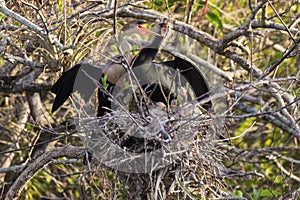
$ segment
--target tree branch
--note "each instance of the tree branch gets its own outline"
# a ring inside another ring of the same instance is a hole
[[[25,170],[24,170],[9,190],[5,198],[5,200],[7,200],[18,199],[27,182],[28,182],[33,178],[35,174],[52,161],[52,159],[55,159],[63,157],[72,158],[80,158],[84,156],[85,154],[85,149],[79,147],[71,146],[66,146],[64,147],[57,147],[43,154],[31,163],[29,163]]]

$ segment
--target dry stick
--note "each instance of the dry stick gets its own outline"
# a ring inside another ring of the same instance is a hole
[[[299,44],[300,42],[300,40],[296,40],[292,34],[290,30],[280,16],[275,8],[272,3],[268,0],[268,2],[271,7],[281,22],[285,29],[286,30],[293,41],[294,43],[292,47],[277,61],[268,69],[258,78],[263,78],[269,74],[276,69],[279,64],[283,62]]]
[[[29,66],[33,68],[44,68],[44,65],[42,63],[34,61],[31,61],[27,59],[17,56],[6,54],[8,55],[2,55],[3,58],[11,62],[14,61],[21,63],[27,66]]]
[[[182,190],[183,191],[185,192],[183,193],[191,199],[195,199],[193,194],[191,194],[181,181],[179,177],[179,169],[176,169],[175,174],[175,179],[178,185]]]
[[[272,3],[268,0],[268,2],[271,7],[281,22],[290,36],[294,43],[296,43],[296,40],[292,34],[289,29],[286,25],[285,23],[280,16],[275,8]]]
[[[63,3],[64,4],[63,9],[63,13],[64,19],[63,23],[64,27],[63,26],[64,30],[64,36],[63,34],[64,40],[64,45],[66,44],[67,38],[67,10],[66,6],[67,8],[66,1],[67,0],[64,0]]]
[[[253,20],[252,24],[251,22],[251,27],[254,28],[264,28],[273,29],[281,31],[286,31],[286,28],[282,25],[275,22],[271,22],[267,21],[264,22],[260,20]],[[290,28],[292,29],[289,29],[291,33],[297,34],[299,30],[295,28]]]
[[[262,116],[263,119],[269,122],[285,131],[290,134],[294,136],[299,140],[300,140],[300,137],[299,132],[298,132],[292,127],[288,124],[282,121],[281,117],[283,117],[281,114],[280,116],[278,112],[276,115],[276,111],[268,112],[260,112],[255,108],[248,106],[244,104],[239,103],[235,106],[239,109],[244,112],[249,113],[241,116],[222,116],[225,118],[232,118],[243,119],[253,117]]]
[[[65,138],[72,135],[76,133],[76,131],[69,133],[55,138],[40,142],[33,145],[29,145],[27,146],[14,149],[3,151],[0,152],[0,155],[4,154],[13,153],[17,151],[21,151],[29,148],[33,148],[33,147],[48,143],[50,142],[64,138]]]
[[[245,136],[253,127],[256,123],[256,121],[254,121],[248,129],[247,129],[242,133],[240,135],[224,139],[216,140],[213,141],[219,142],[231,140],[234,140]]]
[[[295,136],[299,141],[300,139],[300,133],[292,127],[287,126],[291,124],[295,124],[295,120],[288,117],[289,120],[287,122],[283,122],[282,120],[278,121],[277,116],[280,113],[276,113],[299,101],[300,100],[299,98],[287,103],[286,105],[282,104],[280,105],[284,105],[276,110],[265,112],[260,112],[254,108],[250,109],[243,107],[239,108],[242,110],[246,112],[251,113],[243,116],[243,117],[227,115],[222,115],[215,118],[244,118],[262,116],[266,118],[269,121],[291,134]],[[215,99],[217,99],[233,93],[237,91],[245,90],[246,89],[250,87],[248,86],[257,86],[262,84],[266,84],[279,85],[274,81],[284,80],[284,78],[280,78],[282,79],[275,79],[259,80],[254,82],[250,84],[243,85],[227,91],[221,93],[217,93],[213,95],[198,102],[199,105],[201,105]],[[285,112],[288,110],[284,110],[285,114],[285,115],[290,116],[290,114]],[[239,103],[238,107],[242,106]],[[282,103],[282,99],[281,97],[281,101]],[[273,115],[275,116],[270,116]]]
[[[184,19],[185,23],[189,24],[190,22],[191,15],[193,6],[194,5],[194,1],[192,0],[186,0],[186,6],[187,4],[185,12],[185,17]],[[167,1],[166,0],[166,5],[168,5]]]
[[[118,37],[116,28],[117,16],[116,12],[118,0],[114,0],[114,6],[113,10],[114,14],[113,19],[113,32],[116,37],[117,39]]]
[[[34,177],[34,175],[47,165],[53,160],[51,159],[55,159],[63,157],[74,158],[79,158],[84,156],[85,154],[85,149],[83,148],[72,146],[67,146],[63,147],[57,147],[43,154],[31,163],[28,164],[28,165],[11,187],[8,192],[5,198],[5,200],[9,200],[18,199],[26,184],[28,182]]]
[[[295,42],[291,48],[287,50],[285,54],[278,60],[271,65],[268,69],[266,69],[264,73],[259,76],[259,79],[263,79],[264,78],[277,68],[277,66],[279,66],[284,60],[290,56],[293,51],[297,48],[300,43],[300,40],[299,40]]]
[[[267,159],[274,161],[277,166],[284,174],[288,176],[292,179],[298,182],[300,182],[300,178],[297,176],[293,174],[286,169],[284,167],[282,164],[280,164],[276,157],[277,156],[271,155],[266,157],[269,158]]]
[[[6,168],[2,168],[0,169],[0,173],[14,172],[23,171],[25,169],[26,165],[27,164],[20,164],[20,165],[8,167]],[[72,164],[83,163],[80,160],[76,159],[67,159],[65,160],[56,160],[51,162],[50,164],[53,165],[64,164],[62,165]]]
[[[297,160],[290,157],[285,156],[275,151],[271,153],[275,155],[274,156],[284,160],[290,162],[294,164],[300,164],[300,160]],[[297,150],[298,149],[294,150],[297,151]]]

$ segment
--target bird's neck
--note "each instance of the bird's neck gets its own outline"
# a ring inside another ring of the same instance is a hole
[[[163,39],[164,38],[160,35],[156,35],[154,38],[152,43],[147,47],[145,48],[149,48],[158,49]]]

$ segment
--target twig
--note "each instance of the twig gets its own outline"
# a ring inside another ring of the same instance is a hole
[[[279,162],[275,156],[271,155],[270,155],[266,157],[269,158],[267,159],[274,161],[278,168],[285,174],[292,179],[298,182],[300,182],[300,178],[290,172],[283,167]]]
[[[118,0],[114,0],[114,6],[113,10],[114,14],[113,21],[113,32],[116,37],[117,39],[118,37],[116,28],[117,16],[116,12],[117,6],[117,4]]]
[[[16,149],[9,150],[5,151],[1,151],[0,154],[0,155],[9,153],[13,153],[17,151],[20,151],[30,148],[44,144],[48,143],[52,141],[58,140],[69,136],[74,134],[75,133],[77,132],[73,132],[68,134],[67,134],[54,138],[50,140],[45,141],[37,143],[33,145],[30,145]]]
[[[249,113],[251,114],[247,114],[240,119],[259,116],[262,116],[263,119],[270,122],[274,125],[281,128],[281,129],[294,136],[299,140],[300,140],[300,136],[299,132],[294,129],[294,128],[289,125],[291,124],[287,124],[283,122],[282,123],[282,118],[285,118],[281,115],[279,115],[273,112],[273,114],[272,115],[264,113],[260,113],[256,108],[245,105],[247,104],[242,103],[238,103],[237,105],[236,103],[236,107],[244,112]],[[232,116],[234,119],[236,116],[235,117]]]
[[[278,100],[277,101],[280,105],[282,113],[286,118],[288,118],[292,126],[292,128],[293,128],[300,133],[300,129],[299,127],[295,121],[295,119],[294,119],[286,108],[285,106],[286,106],[284,101],[278,90],[274,87],[272,87],[272,83],[271,83],[269,88],[274,97]]]
[[[264,78],[277,68],[284,60],[288,58],[291,54],[298,46],[300,42],[300,38],[299,40],[295,42],[291,48],[287,50],[285,54],[279,59],[276,62],[272,63],[272,65],[265,70],[264,73],[259,76],[259,79],[263,79]]]
[[[240,135],[233,137],[228,138],[219,140],[214,140],[217,142],[227,141],[230,140],[234,140],[242,137],[251,130],[256,123],[256,121],[254,121],[249,128],[244,131]]]
[[[263,22],[260,20],[253,20],[251,24],[251,27],[254,28],[265,28],[277,30],[282,31],[286,31],[286,28],[282,25],[275,22],[271,22],[269,21]],[[295,34],[299,31],[295,28],[291,29],[288,30],[293,33]]]
[[[20,164],[22,165],[13,166],[6,168],[2,168],[0,169],[0,173],[14,172],[22,171],[26,166],[25,164]],[[65,160],[55,160],[50,163],[52,165],[57,165],[62,164],[64,165],[78,163],[83,163],[77,159],[67,159]]]
[[[5,59],[11,61],[9,62],[15,61],[21,63],[25,65],[30,66],[33,68],[44,68],[44,65],[41,63],[33,61],[31,61],[27,59],[22,58],[17,56],[11,55],[3,55],[2,57]]]
[[[275,8],[271,2],[271,1],[268,0],[268,2],[271,7],[281,22],[290,36],[291,38],[294,42],[295,43],[297,43],[296,40],[292,34],[289,29],[286,25],[285,23],[280,16]]]

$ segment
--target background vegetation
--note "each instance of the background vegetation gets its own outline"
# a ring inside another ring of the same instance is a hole
[[[218,92],[226,101],[226,108],[216,116],[224,121],[223,134],[227,140],[216,139],[215,150],[223,154],[222,163],[233,172],[222,176],[222,190],[240,199],[299,199],[300,171],[300,122],[299,106],[300,102],[300,5],[298,0],[259,0],[234,0],[226,1],[208,0],[122,1],[38,0],[1,1],[0,7],[0,115],[0,181],[1,191],[0,195],[3,199],[8,190],[27,166],[41,155],[48,156],[47,152],[55,147],[77,146],[82,148],[82,143],[76,134],[72,122],[72,113],[70,103],[64,105],[59,112],[51,113],[51,107],[54,96],[49,90],[61,73],[78,62],[91,57],[100,45],[104,38],[113,35],[114,19],[118,29],[127,21],[134,18],[152,21],[164,17],[169,18],[172,29],[190,37],[200,46],[198,51],[195,47],[193,54],[211,64],[211,71],[221,78],[224,89]],[[109,199],[115,197],[119,199],[125,198],[124,186],[113,171],[94,164],[91,169],[82,163],[83,151],[76,149],[71,153],[66,151],[53,158],[51,164],[41,166],[42,169],[25,184],[20,199]],[[222,198],[222,194],[214,194],[215,189],[207,188],[204,182],[195,186],[204,190],[194,195],[195,199],[214,197]],[[18,15],[28,20],[23,20]]]

